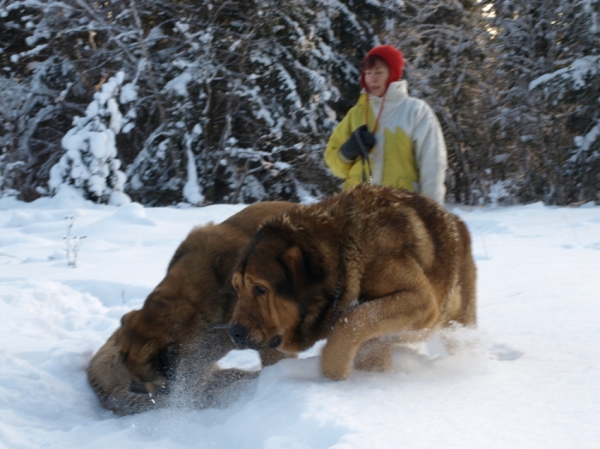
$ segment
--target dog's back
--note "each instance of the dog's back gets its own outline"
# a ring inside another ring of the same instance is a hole
[[[410,283],[405,270],[391,269],[394,264],[404,267],[409,259],[414,260],[425,275],[435,292],[439,308],[444,315],[441,320],[445,323],[456,321],[464,325],[475,325],[475,286],[476,268],[472,257],[470,234],[464,222],[457,216],[447,211],[434,201],[422,195],[398,189],[368,185],[362,185],[350,190],[328,198],[317,204],[293,209],[273,221],[280,223],[290,222],[292,227],[310,229],[306,234],[312,245],[318,246],[325,257],[331,252],[329,268],[337,267],[336,257],[342,248],[343,265],[346,271],[346,296],[340,300],[339,307],[344,308],[357,298],[361,301],[368,301],[393,293],[394,285],[399,289]]]

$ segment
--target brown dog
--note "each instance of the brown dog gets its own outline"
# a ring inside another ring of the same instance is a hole
[[[226,283],[230,285],[230,272],[241,250],[263,221],[289,209],[294,204],[285,202],[265,202],[251,205],[217,225],[210,224],[193,229],[173,255],[165,277],[147,298],[142,309],[130,312],[123,316],[121,326],[94,357],[88,370],[88,379],[106,407],[120,414],[136,412],[162,405],[176,377],[180,389],[199,392],[215,387],[220,388],[226,379],[235,380],[239,378],[234,369],[225,374],[213,372],[213,364],[234,347],[226,332],[236,298],[234,291],[221,290]],[[262,365],[269,365],[282,358],[283,354],[273,350],[261,352]]]
[[[320,339],[327,338],[321,361],[323,375],[333,379],[347,379],[353,363],[359,369],[382,371],[392,368],[391,347],[395,342],[422,340],[435,330],[454,322],[473,327],[476,322],[475,264],[472,258],[469,232],[462,220],[423,195],[385,187],[363,185],[309,206],[297,206],[267,222],[245,247],[235,267],[232,282],[239,296],[229,328],[231,338],[239,348],[276,348],[292,354],[306,349]]]

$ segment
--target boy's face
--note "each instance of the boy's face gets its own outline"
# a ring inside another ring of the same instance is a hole
[[[385,93],[387,88],[387,84],[390,74],[388,66],[383,61],[377,60],[373,67],[365,70],[364,75],[364,79],[369,93],[378,97],[382,97]]]

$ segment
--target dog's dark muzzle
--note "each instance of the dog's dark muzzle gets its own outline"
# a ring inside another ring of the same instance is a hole
[[[259,350],[265,349],[265,344],[261,344],[252,339],[248,328],[238,323],[237,323],[229,327],[228,333],[233,342],[238,349],[250,349]],[[271,339],[266,346],[273,349],[277,348],[281,344],[282,340],[280,336],[277,335]]]
[[[248,328],[238,323],[229,326],[228,333],[231,339],[235,345],[238,349],[247,349],[251,348],[252,344]]]
[[[275,335],[269,342],[269,348],[274,349],[275,349],[280,346],[280,345],[282,342],[282,340],[280,336],[279,335]]]

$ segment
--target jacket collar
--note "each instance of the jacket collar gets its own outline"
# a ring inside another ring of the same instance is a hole
[[[385,95],[386,102],[390,101],[394,101],[401,100],[409,96],[408,95],[407,80],[401,80],[399,81],[393,82],[389,85]],[[369,95],[369,100],[374,107],[379,107],[382,100],[382,98],[373,95]]]

